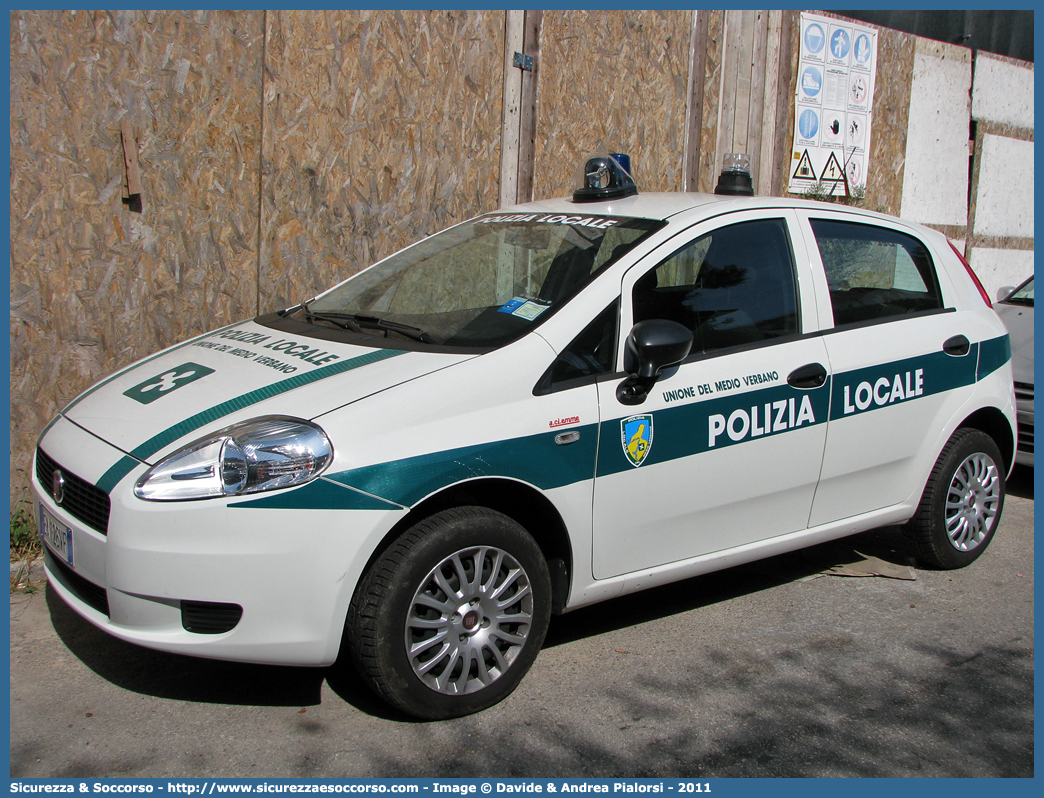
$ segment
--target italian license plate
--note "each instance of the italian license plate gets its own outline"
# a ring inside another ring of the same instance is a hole
[[[44,543],[53,554],[63,560],[71,566],[74,562],[74,554],[72,530],[48,512],[41,503],[40,508],[40,520],[39,529],[41,537]]]

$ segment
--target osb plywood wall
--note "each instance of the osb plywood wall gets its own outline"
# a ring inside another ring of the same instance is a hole
[[[75,395],[109,371],[194,334],[304,299],[409,242],[498,204],[506,53],[504,11],[328,11],[315,12],[151,11],[17,11],[11,13],[11,501],[26,498],[32,449],[41,428]],[[530,16],[538,59],[528,110],[536,144],[517,174],[532,180],[536,198],[567,195],[582,154],[600,150],[629,152],[641,190],[713,189],[720,166],[717,152],[723,103],[744,84],[755,102],[761,85],[767,100],[758,136],[772,136],[770,193],[780,193],[790,168],[799,14],[788,11],[752,31],[770,44],[762,77],[745,48],[727,48],[727,11],[552,11]],[[915,37],[881,29],[867,207],[897,212],[901,196]],[[140,213],[122,201],[124,120],[135,129],[142,184]]]
[[[543,18],[534,182],[534,197],[564,196],[572,192],[577,163],[586,154],[594,152],[629,152],[638,185],[642,191],[680,191],[690,56],[691,11],[673,11],[545,11]]]
[[[252,314],[256,306],[257,174],[260,126],[261,15],[223,12],[44,12],[11,13],[11,403],[12,495],[22,495],[36,435],[66,402],[103,374],[191,334]],[[123,118],[130,119],[139,137],[143,213],[132,213],[122,201],[123,166],[120,127]]]
[[[897,215],[900,210],[909,121],[909,112],[916,36],[881,28],[878,31],[878,70],[874,86],[873,125],[869,159],[870,168],[863,207]]]
[[[266,51],[262,250],[259,292],[261,309],[283,307],[310,297],[378,259],[427,234],[497,205],[504,26],[504,12],[269,12]]]
[[[28,469],[37,435],[62,406],[102,375],[178,340],[309,296],[428,233],[497,204],[504,12],[118,12],[13,12],[11,18],[11,428],[12,508],[27,495]],[[137,129],[142,188],[140,214],[122,201],[123,159],[119,123],[128,117]]]

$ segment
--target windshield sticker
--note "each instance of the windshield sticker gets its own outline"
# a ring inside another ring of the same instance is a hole
[[[578,226],[596,229],[606,229],[626,221],[626,217],[605,217],[559,214],[511,214],[490,216],[476,220],[475,224],[518,223]]]
[[[532,321],[545,311],[549,306],[538,301],[526,299],[525,297],[515,297],[499,308],[498,312],[505,313]]]

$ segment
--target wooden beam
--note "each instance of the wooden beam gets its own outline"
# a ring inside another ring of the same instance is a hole
[[[124,165],[123,196],[125,200],[142,194],[138,161],[138,141],[130,121],[125,115],[121,120],[121,137]]]
[[[772,195],[784,196],[789,182],[793,127],[792,109],[793,95],[796,87],[793,83],[794,79],[796,57],[793,48],[794,40],[800,29],[800,12],[792,10],[784,10],[781,19],[778,70],[775,141],[776,154],[772,172]]]
[[[523,71],[514,65],[514,53],[524,51],[524,12],[520,10],[506,10],[505,17],[503,106],[502,120],[499,207],[516,204],[518,193],[520,116],[523,78]]]
[[[719,96],[719,120],[713,166],[715,173],[721,168],[724,153],[733,151],[733,144],[736,109],[736,89],[740,58],[737,54],[738,38],[742,29],[742,11],[730,10],[725,12],[722,39],[724,43],[721,55],[721,80]]]
[[[704,96],[706,73],[708,26],[708,13],[694,10],[690,46],[690,67],[686,114],[686,132],[683,153],[683,191],[699,191],[699,185]]]
[[[753,72],[755,29],[757,12],[749,10],[739,11],[740,26],[734,39],[735,45],[734,55],[736,63],[735,104],[732,141],[728,151],[750,154],[749,142],[751,106],[754,100],[753,88],[754,78]]]
[[[527,202],[533,199],[534,168],[535,162],[535,145],[540,62],[540,40],[542,25],[542,10],[526,10],[524,14],[524,29],[523,54],[534,57],[532,71],[523,71],[521,101],[518,169],[517,202]]]
[[[753,30],[749,110],[747,126],[747,137],[745,151],[751,156],[751,175],[755,193],[758,193],[761,154],[764,131],[765,107],[765,87],[767,79],[767,35],[768,11],[751,11]]]
[[[764,103],[758,178],[754,182],[756,194],[778,196],[779,192],[772,186],[777,152],[776,141],[777,120],[776,111],[778,102],[777,91],[779,80],[779,56],[782,13],[778,10],[767,11]]]

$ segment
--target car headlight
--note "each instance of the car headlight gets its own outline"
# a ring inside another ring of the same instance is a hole
[[[231,426],[193,443],[170,455],[150,469],[135,485],[134,492],[141,499],[156,501],[190,500],[247,494],[304,484],[318,476],[333,458],[332,447],[324,432],[317,426],[303,420],[281,417],[263,417]]]

